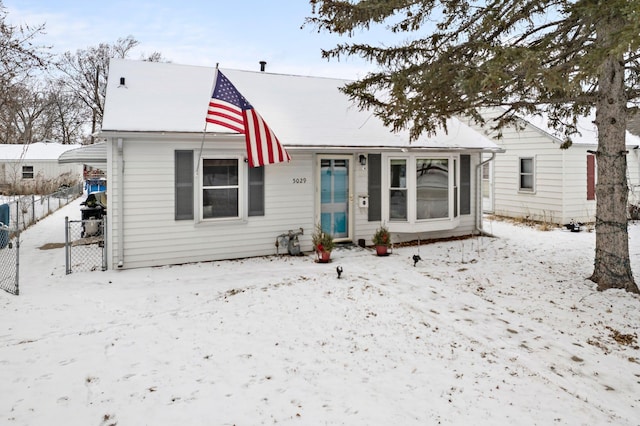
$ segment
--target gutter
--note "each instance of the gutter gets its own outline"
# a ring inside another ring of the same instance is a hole
[[[118,226],[118,240],[117,263],[117,268],[122,268],[124,264],[124,195],[123,191],[124,169],[123,146],[123,138],[117,138],[117,163],[118,185],[118,217],[119,221]]]

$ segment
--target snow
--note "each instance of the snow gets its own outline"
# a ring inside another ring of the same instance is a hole
[[[237,425],[278,424],[421,425],[511,425],[637,425],[640,414],[639,296],[616,290],[598,292],[587,278],[593,268],[594,232],[547,231],[496,220],[485,220],[485,229],[496,236],[396,248],[389,257],[376,257],[371,249],[343,248],[333,251],[331,264],[315,264],[313,256],[275,256],[157,268],[65,274],[64,249],[39,250],[42,245],[64,241],[64,216],[78,220],[80,198],[22,233],[20,297],[0,292],[0,425]],[[632,266],[640,280],[640,225],[632,224],[629,229]],[[339,264],[345,270],[339,280],[335,270]],[[414,253],[423,258],[413,266]]]
[[[83,145],[77,144],[63,144],[55,142],[35,142],[33,143],[24,145],[22,144],[0,144],[0,159],[5,160],[55,160],[64,152],[81,147]]]
[[[448,132],[440,131],[434,136],[424,136],[411,143],[408,129],[392,132],[371,111],[359,109],[355,103],[339,90],[348,80],[320,77],[299,76],[227,69],[222,69],[224,74],[261,115],[286,148],[308,149],[312,147],[404,148],[467,149],[500,150],[495,143],[454,117],[447,121]],[[205,118],[213,87],[215,68],[112,58],[110,65],[110,79],[107,86],[104,119],[102,125],[103,136],[116,135],[121,138],[121,132],[184,132],[200,134],[205,130]],[[207,124],[206,130],[209,140],[220,135],[233,135],[243,142],[243,137],[222,126]],[[120,78],[125,78],[125,85],[120,85]]]

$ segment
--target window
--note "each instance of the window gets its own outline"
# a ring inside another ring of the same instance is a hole
[[[389,193],[390,205],[389,220],[407,220],[407,187],[406,160],[400,159],[392,159],[390,162],[390,169],[389,173],[390,181]]]
[[[202,219],[238,218],[240,209],[239,202],[239,160],[235,158],[228,159],[202,159]]]
[[[265,197],[264,193],[265,177],[264,167],[248,168],[243,162],[241,156],[230,158],[205,158],[201,160],[198,175],[202,176],[198,183],[199,187],[195,189],[194,174],[194,150],[175,150],[175,220],[193,220],[195,210],[200,209],[200,219],[213,219],[238,218],[248,216],[265,216]],[[200,190],[201,205],[199,208],[193,200]],[[246,187],[242,184],[246,181]]]
[[[534,192],[534,183],[535,179],[534,170],[534,158],[528,157],[530,158],[520,158],[519,165],[519,190],[521,191]]]
[[[25,179],[33,179],[34,177],[34,167],[32,166],[23,166],[22,169],[22,178]]]
[[[416,160],[416,220],[439,218],[445,218],[449,216],[449,159],[420,158]]]
[[[458,219],[461,193],[460,168],[460,157],[454,154],[448,155],[429,155],[417,152],[404,155],[383,155],[384,172],[382,178],[384,188],[382,200],[382,221],[388,222],[391,229],[395,232],[416,232],[416,230],[429,230],[450,229],[455,226],[454,220]],[[419,228],[415,227],[420,224]]]

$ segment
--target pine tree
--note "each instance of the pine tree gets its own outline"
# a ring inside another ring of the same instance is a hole
[[[577,117],[589,115],[595,108],[595,122],[599,137],[596,155],[598,166],[595,263],[591,278],[600,290],[619,288],[639,293],[631,271],[628,243],[627,212],[628,193],[625,136],[627,117],[637,108],[632,105],[640,98],[640,0],[355,0],[351,1],[311,0],[312,16],[306,22],[320,30],[349,36],[382,24],[391,32],[406,35],[406,41],[390,47],[353,42],[339,45],[322,53],[325,58],[359,55],[378,66],[364,78],[345,86],[344,91],[362,108],[369,108],[392,129],[409,128],[412,140],[424,133],[431,134],[445,125],[446,119],[454,115],[471,117],[480,123],[484,123],[481,113],[483,107],[501,106],[506,110],[492,126],[497,130],[516,122],[520,115],[546,114],[552,126],[566,136],[565,148],[571,145],[571,136],[576,133]]]

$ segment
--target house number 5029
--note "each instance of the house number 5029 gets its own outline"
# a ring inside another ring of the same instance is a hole
[[[293,184],[302,184],[306,183],[307,179],[307,178],[302,177],[304,178],[293,178],[292,180]]]

